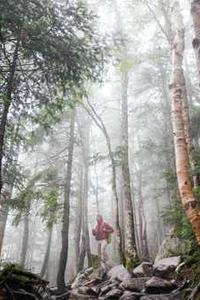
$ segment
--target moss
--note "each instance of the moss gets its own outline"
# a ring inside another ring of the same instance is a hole
[[[135,252],[135,251],[128,252],[128,250],[125,255],[125,261],[126,261],[125,265],[126,269],[130,272],[134,271],[133,270],[140,262]]]
[[[101,262],[98,256],[99,255],[93,255],[92,253],[91,257],[92,261],[92,266],[94,270],[99,268],[101,264]]]

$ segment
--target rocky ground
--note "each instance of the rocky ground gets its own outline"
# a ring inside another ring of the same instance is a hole
[[[78,274],[73,283],[66,287],[66,290],[61,293],[55,288],[50,289],[47,282],[38,276],[29,272],[22,270],[19,266],[11,264],[6,266],[0,270],[0,300],[22,300],[33,299],[37,300],[41,299],[46,300],[68,300],[97,299],[102,300],[106,299],[135,300],[200,300],[200,283],[196,286],[190,289],[190,277],[191,273],[186,264],[182,261],[180,256],[175,256],[158,260],[153,264],[149,262],[143,262],[130,273],[123,265],[118,265],[111,268],[107,265],[103,265],[98,269],[89,268],[84,270]]]
[[[78,299],[76,300],[87,299],[97,299],[102,300],[106,299],[135,300],[177,300],[181,299],[196,300],[200,299],[200,285],[193,289],[187,288],[187,280],[180,277],[179,273],[184,264],[179,256],[171,257],[162,259],[153,264],[149,262],[144,262],[141,264],[130,273],[121,265],[116,266],[108,270],[104,267],[99,269],[99,276],[95,275],[92,268],[86,270],[79,274],[71,286],[70,297],[71,300]]]

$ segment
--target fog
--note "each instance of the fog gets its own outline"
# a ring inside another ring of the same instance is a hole
[[[133,241],[138,261],[154,261],[163,242],[171,235],[176,222],[169,221],[169,212],[180,197],[178,189],[176,170],[176,157],[174,149],[174,134],[169,86],[173,66],[171,58],[172,44],[174,33],[172,1],[94,0],[83,1],[96,16],[94,24],[95,38],[100,40],[103,48],[103,69],[97,81],[86,78],[83,85],[83,91],[74,91],[72,101],[67,89],[64,96],[68,100],[61,110],[54,111],[50,116],[43,114],[44,122],[39,123],[26,120],[21,123],[19,130],[25,141],[18,143],[18,152],[14,161],[20,173],[11,193],[11,203],[7,210],[8,215],[5,228],[2,250],[2,261],[22,264],[27,269],[42,276],[50,282],[50,286],[56,286],[60,266],[66,263],[65,282],[71,282],[82,268],[87,267],[98,254],[98,244],[92,231],[96,225],[96,215],[101,214],[103,218],[114,230],[107,248],[109,266],[122,264],[122,253],[127,254]],[[185,45],[183,65],[185,76],[193,144],[199,149],[198,119],[199,103],[199,81],[195,55],[192,45],[194,31],[190,9],[190,1],[180,0],[185,32]],[[9,117],[11,121],[16,118],[11,115],[17,107],[13,106]],[[50,117],[49,125],[44,129],[43,123],[48,122]],[[58,91],[58,96],[62,98],[62,92]],[[79,61],[84,67],[85,61]]]

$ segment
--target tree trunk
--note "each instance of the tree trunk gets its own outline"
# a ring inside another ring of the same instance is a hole
[[[75,216],[74,241],[75,245],[76,261],[76,270],[77,274],[79,270],[79,265],[80,247],[80,241],[81,233],[83,208],[82,209],[82,204],[83,186],[83,168],[84,167],[80,166],[79,175],[79,193],[77,201],[77,204]]]
[[[141,171],[140,169],[137,173],[138,181],[139,181],[138,186],[138,191],[139,205],[138,209],[139,207],[138,215],[139,213],[139,223],[140,239],[141,247],[142,259],[149,259],[149,254],[147,241],[146,222],[144,211],[144,201],[142,191],[142,176]]]
[[[3,243],[5,231],[8,214],[8,210],[9,211],[7,206],[3,206],[1,207],[0,222],[0,254],[1,256],[3,245]]]
[[[0,122],[0,194],[1,196],[2,185],[3,187],[2,173],[2,169],[4,145],[4,141],[6,129],[8,114],[9,110],[12,100],[13,86],[14,86],[16,66],[17,66],[18,54],[19,44],[19,40],[17,40],[15,48],[13,55],[13,59],[11,65],[10,64],[10,69],[9,76],[7,80],[7,85],[3,109],[2,116]]]
[[[41,271],[41,275],[43,278],[48,269],[49,260],[50,254],[51,242],[52,240],[53,226],[51,226],[48,231],[48,238],[46,248],[46,250],[43,263]]]
[[[82,227],[81,244],[80,257],[78,267],[79,271],[83,269],[84,265],[85,258],[87,255],[88,265],[89,266],[93,265],[92,264],[90,245],[89,231],[88,224],[88,185],[89,167],[90,137],[90,129],[89,122],[88,118],[84,118],[83,111],[80,119],[79,130],[81,141],[82,150],[83,166],[83,185],[82,206],[83,213],[82,216]]]
[[[191,12],[193,20],[194,28],[195,37],[192,42],[196,58],[197,66],[199,77],[199,83],[200,81],[200,0],[193,0],[191,4]]]
[[[75,116],[75,111],[71,111],[70,130],[70,135],[69,139],[68,150],[67,169],[65,178],[64,195],[64,207],[62,223],[62,242],[60,255],[58,272],[57,277],[57,286],[60,291],[63,291],[65,287],[65,272],[67,263],[68,255],[68,246],[69,224],[70,202],[71,181],[72,175],[73,150],[74,148],[74,138]]]
[[[197,202],[194,196],[192,189],[192,184],[190,179],[189,164],[189,156],[187,147],[187,143],[185,134],[185,130],[183,113],[183,109],[184,93],[186,88],[185,83],[184,75],[182,66],[183,62],[184,42],[184,28],[182,18],[180,11],[179,3],[176,0],[174,7],[174,16],[175,34],[172,51],[172,76],[170,86],[171,106],[172,128],[173,128],[174,140],[177,176],[180,195],[183,207],[195,233],[197,241],[200,245],[200,211],[197,206]]]
[[[123,199],[125,206],[125,224],[126,232],[125,230],[126,242],[126,266],[132,268],[137,256],[136,252],[135,233],[135,229],[133,213],[133,209],[131,193],[130,178],[129,164],[128,141],[128,99],[127,95],[128,87],[128,72],[123,70],[122,75],[122,119],[121,123],[122,137],[122,169],[123,191]]]
[[[109,158],[111,162],[112,189],[114,198],[114,204],[113,208],[114,212],[114,223],[115,235],[116,239],[117,251],[119,255],[121,263],[126,264],[125,260],[125,256],[123,250],[122,237],[122,233],[120,225],[119,210],[119,199],[117,191],[117,185],[116,166],[115,159],[112,150],[111,141],[104,123],[100,116],[97,113],[93,106],[88,101],[89,108],[85,107],[86,110],[91,117],[102,132],[105,138],[108,150]]]
[[[26,260],[28,247],[29,235],[29,210],[25,215],[23,221],[23,234],[22,245],[20,257],[20,263],[24,268],[25,266]]]

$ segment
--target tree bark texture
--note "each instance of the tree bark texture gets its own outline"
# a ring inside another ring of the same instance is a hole
[[[79,271],[81,271],[84,267],[85,258],[87,257],[88,265],[89,266],[93,265],[92,264],[90,242],[88,223],[88,190],[89,168],[89,164],[90,142],[90,128],[89,123],[88,116],[85,116],[83,112],[82,113],[79,119],[80,123],[79,124],[79,130],[81,142],[82,151],[83,173],[83,183],[82,204],[82,227],[81,242],[81,246],[78,267]]]
[[[68,255],[68,245],[69,225],[70,203],[71,182],[72,174],[73,153],[74,145],[74,138],[75,116],[75,111],[72,111],[71,114],[70,125],[69,134],[68,155],[67,163],[67,167],[65,179],[64,192],[64,206],[62,222],[62,227],[61,238],[62,240],[60,256],[59,261],[59,265],[57,277],[57,286],[60,291],[64,290],[65,286],[65,272],[67,263]]]
[[[29,238],[29,211],[24,215],[23,224],[23,232],[22,245],[20,257],[20,264],[24,267],[25,267],[27,255],[28,246]]]
[[[183,107],[185,88],[185,83],[183,70],[182,66],[183,62],[184,44],[184,29],[182,17],[180,11],[179,3],[175,0],[173,16],[174,21],[175,33],[173,45],[172,50],[172,73],[170,86],[171,106],[172,127],[173,129],[175,152],[176,164],[176,168],[178,183],[179,190],[182,203],[184,209],[188,219],[190,221],[198,243],[200,244],[200,211],[197,205],[197,202],[193,193],[191,179],[190,181],[189,162],[189,155],[188,151],[186,138],[185,131],[183,111]]]
[[[128,89],[128,71],[122,71],[122,77],[121,75],[122,85],[122,119],[121,123],[122,137],[122,170],[123,192],[123,199],[125,206],[125,216],[126,214],[125,223],[125,231],[126,241],[125,245],[126,251],[126,263],[127,267],[132,264],[133,264],[136,259],[137,254],[136,253],[135,230],[133,211],[132,198],[131,192],[130,177],[129,165],[128,132],[128,99],[127,95]]]
[[[17,64],[18,56],[18,51],[20,43],[19,38],[16,43],[15,49],[13,54],[13,58],[12,62],[10,66],[10,70],[9,75],[7,81],[7,85],[5,93],[5,97],[4,101],[2,114],[0,122],[0,196],[3,184],[2,171],[3,163],[3,159],[4,153],[3,155],[4,147],[4,142],[6,129],[8,116],[10,106],[12,102],[13,86],[14,88],[15,78],[15,73]]]
[[[53,226],[51,226],[48,231],[48,237],[47,241],[45,254],[43,263],[41,271],[41,275],[43,278],[48,269],[49,260],[50,256],[51,245],[53,230]]]

